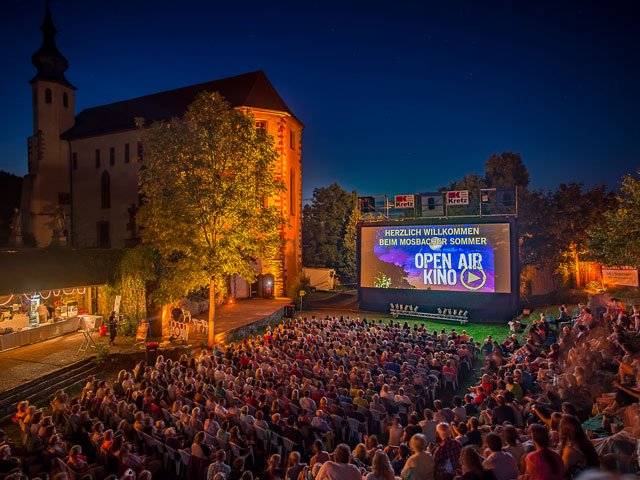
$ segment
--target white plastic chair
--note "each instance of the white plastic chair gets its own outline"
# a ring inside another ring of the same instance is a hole
[[[442,374],[443,378],[443,388],[445,389],[447,388],[447,384],[451,384],[452,388],[457,391],[458,383],[457,376],[454,374],[449,372],[445,372]]]

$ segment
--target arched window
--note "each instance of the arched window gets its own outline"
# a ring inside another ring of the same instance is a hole
[[[51,89],[47,88],[45,90],[45,103],[50,104],[52,103],[52,93]]]
[[[110,175],[106,170],[102,173],[101,178],[101,208],[106,209],[110,208]]]
[[[68,107],[69,103],[68,99],[68,95],[65,91],[63,94],[63,105],[64,107]]]

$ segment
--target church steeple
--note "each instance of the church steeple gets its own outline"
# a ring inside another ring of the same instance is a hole
[[[68,86],[74,88],[67,80],[64,73],[68,68],[68,61],[58,49],[55,42],[55,38],[57,31],[53,23],[48,0],[47,0],[44,20],[40,28],[42,32],[43,38],[42,45],[32,56],[32,63],[37,68],[37,72],[31,83],[39,79],[57,82]]]

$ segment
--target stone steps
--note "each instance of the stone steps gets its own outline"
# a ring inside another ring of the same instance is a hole
[[[94,364],[91,357],[74,363],[44,376],[8,390],[0,394],[0,423],[3,423],[12,418],[15,413],[17,403],[23,400],[27,400],[32,404],[36,404],[42,406],[48,406],[49,399],[54,392],[60,389],[67,389],[85,381],[88,376],[94,374],[99,371],[98,366]]]

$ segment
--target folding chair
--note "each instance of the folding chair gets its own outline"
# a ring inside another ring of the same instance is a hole
[[[271,432],[271,447],[276,449],[278,454],[282,456],[282,448],[283,446],[282,437],[274,432]]]
[[[188,468],[191,458],[191,452],[185,449],[179,449],[178,452],[180,456],[182,465],[184,466],[185,470],[185,472]]]
[[[229,441],[234,461],[238,458],[242,459],[246,466],[247,458],[251,457],[251,465],[254,465],[253,451],[251,447],[246,447],[243,452],[239,445]],[[282,440],[287,440],[286,438]],[[286,449],[286,443],[285,446]]]
[[[175,469],[175,474],[178,478],[180,475],[182,464],[181,455],[176,450],[164,444],[164,448],[166,449],[166,455],[173,464]]]
[[[269,431],[262,428],[254,425],[254,427],[256,434],[257,439],[261,442],[262,442],[263,450],[268,453],[269,453],[270,449],[270,446]]]

